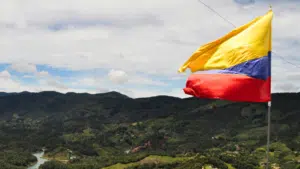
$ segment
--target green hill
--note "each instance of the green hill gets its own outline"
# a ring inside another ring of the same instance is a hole
[[[198,168],[204,166],[215,166],[219,168],[256,168],[261,167],[265,156],[266,132],[266,116],[267,108],[265,103],[238,103],[225,101],[191,98],[183,99],[166,96],[133,99],[117,92],[101,93],[103,94],[71,93],[63,94],[55,92],[43,92],[37,93],[24,92],[20,93],[0,93],[0,148],[2,152],[15,152],[16,157],[19,152],[31,153],[46,147],[46,158],[59,160],[48,162],[40,168],[49,169],[57,166],[70,169],[98,169],[106,167],[123,166],[130,168]],[[300,94],[294,93],[284,93],[272,95],[272,144],[271,160],[273,165],[277,165],[284,169],[294,168],[298,166],[300,143],[299,127],[300,109]],[[10,167],[22,167],[29,165],[30,161],[21,164],[11,162],[0,155],[0,162]],[[69,150],[72,150],[72,155],[76,158],[68,161]],[[142,160],[157,156],[159,160]],[[20,153],[19,158],[32,158]]]

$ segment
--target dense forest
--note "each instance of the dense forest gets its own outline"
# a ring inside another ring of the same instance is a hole
[[[20,93],[0,93],[0,163],[1,169],[26,169],[38,160],[31,154],[45,149],[45,158],[50,160],[39,167],[42,169],[151,169],[155,168],[166,169],[193,169],[215,167],[221,169],[258,169],[263,167],[266,155],[267,107],[266,103],[242,103],[223,101],[191,98],[183,99],[165,96],[133,99],[116,92],[112,92],[92,95],[84,93],[80,94],[72,93],[63,94],[55,92],[43,92],[37,93],[24,92]],[[294,93],[272,94],[272,118],[270,159],[272,168],[293,169],[300,169],[300,104],[300,94]]]

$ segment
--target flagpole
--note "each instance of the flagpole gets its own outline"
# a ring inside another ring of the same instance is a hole
[[[269,101],[268,104],[268,121],[267,136],[267,148],[266,155],[267,159],[266,164],[266,169],[268,169],[269,165],[269,154],[270,140],[270,136],[271,120],[271,101]]]
[[[271,127],[271,99],[268,103],[268,112],[266,113],[268,113],[267,117],[268,115],[268,119],[267,136],[267,144],[266,159],[267,157],[266,162],[266,169],[270,168],[269,167],[269,163],[270,159],[269,160],[270,143]],[[271,57],[272,59],[271,55],[272,55],[270,51],[269,66],[270,76],[271,74],[272,70]],[[268,48],[272,49],[272,30],[270,33],[270,47]],[[272,97],[271,92],[271,79],[270,82],[270,97]],[[270,3],[269,8],[271,11],[272,9],[272,7]]]

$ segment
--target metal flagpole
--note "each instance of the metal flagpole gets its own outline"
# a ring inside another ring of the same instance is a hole
[[[268,119],[267,136],[267,144],[266,159],[267,157],[266,169],[270,168],[269,167],[269,159],[270,161],[269,156],[270,143],[271,127],[271,99],[268,103]],[[272,67],[272,63],[271,65],[272,61],[271,52],[270,50],[269,57],[270,55],[269,62],[269,70],[270,76],[271,78]],[[269,46],[270,45],[269,49],[271,50],[272,48],[272,29],[271,27],[270,36],[270,42]],[[270,82],[270,97],[272,97],[271,86],[271,79]],[[272,6],[270,4],[270,10],[272,10]]]
[[[269,154],[270,140],[270,136],[271,120],[271,101],[269,101],[268,104],[268,121],[267,136],[267,148],[266,155],[267,159],[266,164],[266,169],[268,169],[269,165]]]

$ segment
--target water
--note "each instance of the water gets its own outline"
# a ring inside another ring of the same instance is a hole
[[[43,154],[44,156],[44,151],[41,152],[32,154],[37,158],[37,161],[38,159],[37,163],[27,169],[38,169],[40,165],[44,164],[44,163],[49,160],[42,158]]]

